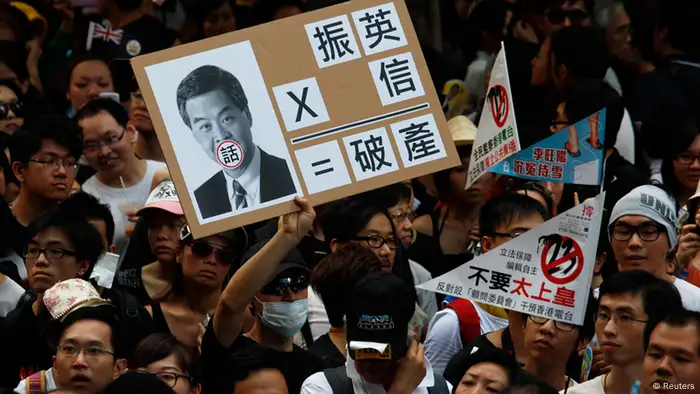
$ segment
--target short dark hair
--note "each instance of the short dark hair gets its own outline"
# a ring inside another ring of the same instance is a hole
[[[301,0],[262,0],[255,3],[254,10],[258,23],[265,23],[273,21],[276,13],[280,8],[287,7],[297,7],[302,13],[306,11],[304,4]]]
[[[372,202],[366,195],[360,195],[333,202],[328,206],[324,215],[323,226],[323,230],[326,240],[330,241],[334,239],[343,242],[352,240],[371,220],[377,214],[386,215],[385,211]]]
[[[252,118],[249,111],[247,98],[240,82],[233,74],[219,67],[211,65],[205,65],[199,67],[191,72],[182,80],[178,86],[176,96],[179,112],[184,123],[191,128],[190,120],[186,110],[186,105],[188,100],[200,95],[217,90],[220,90],[230,98],[232,102],[240,108],[240,110],[247,114],[252,124]]]
[[[89,267],[82,279],[88,280],[95,264],[103,254],[105,250],[101,236],[95,227],[89,223],[84,215],[81,215],[71,209],[67,210],[59,206],[54,209],[44,213],[31,222],[28,228],[31,235],[32,239],[39,233],[45,230],[53,228],[62,232],[69,240],[72,244],[75,251],[75,256],[77,261],[88,261]]]
[[[673,308],[659,321],[652,322],[651,319],[647,324],[644,336],[645,344],[645,349],[648,349],[651,335],[656,328],[662,323],[675,328],[682,328],[691,325],[695,325],[699,337],[700,335],[700,313],[695,311],[691,311],[682,307],[680,308]],[[700,356],[700,345],[697,351]]]
[[[78,125],[83,119],[92,118],[99,115],[101,113],[105,113],[114,118],[117,123],[123,127],[126,127],[129,119],[127,110],[120,104],[111,99],[105,98],[99,98],[88,101],[75,115],[74,118]]]
[[[58,346],[61,338],[67,329],[76,323],[83,320],[95,320],[103,322],[111,328],[111,340],[114,351],[114,358],[117,359],[126,357],[126,346],[124,345],[127,333],[122,328],[122,323],[119,318],[117,309],[113,305],[107,304],[81,307],[71,312],[64,317],[62,321],[53,321],[52,326],[55,327],[48,332],[49,345],[54,346]]]
[[[0,86],[4,86],[13,91],[13,92],[17,97],[18,101],[24,102],[25,100],[25,95],[17,84],[11,80],[6,79],[2,79],[1,81],[0,79]]]
[[[584,79],[568,87],[560,94],[559,103],[565,103],[565,112],[571,124],[587,118],[606,107],[605,132],[604,144],[605,148],[613,148],[617,140],[617,136],[624,116],[624,105],[621,96],[611,87],[604,81],[597,79]]]
[[[577,26],[570,26],[552,33],[551,38],[551,54],[554,66],[563,65],[567,67],[568,72],[578,79],[592,78],[593,79],[603,79],[611,63],[611,55],[607,46],[605,39],[600,32],[591,27]]]
[[[233,354],[228,363],[224,367],[223,373],[216,374],[216,389],[211,392],[224,393],[233,393],[237,382],[247,379],[252,373],[267,369],[272,369],[280,371],[283,375],[286,369],[284,357],[280,357],[279,352],[269,348],[258,345],[246,347],[246,348]]]
[[[381,271],[381,262],[375,254],[363,246],[351,243],[341,247],[321,260],[311,273],[311,286],[322,300],[332,327],[343,327],[348,303],[348,296],[354,285],[369,274]]]
[[[73,73],[76,67],[81,64],[85,62],[92,61],[98,61],[104,63],[110,72],[110,77],[114,78],[113,77],[113,72],[109,64],[109,60],[97,53],[84,51],[85,52],[74,53],[69,59],[68,67],[67,72],[65,76],[67,85],[70,85],[70,81]],[[78,108],[74,109],[78,111]]]
[[[105,223],[107,242],[112,245],[115,231],[115,223],[109,205],[101,203],[99,199],[88,193],[83,191],[79,191],[69,196],[66,200],[61,203],[62,209],[75,211],[78,215],[83,214],[88,221],[98,220]]]
[[[119,10],[124,12],[127,11],[131,11],[138,10],[142,6],[143,0],[114,0],[116,6]]]
[[[681,297],[675,286],[668,282],[658,278],[648,272],[641,270],[631,270],[619,272],[604,280],[600,287],[599,299],[605,296],[629,294],[634,295],[639,295],[642,299],[644,311],[648,316],[648,322],[657,322],[663,319],[667,314],[669,310],[682,307],[682,302]]]
[[[383,210],[387,210],[399,204],[399,203],[409,201],[411,197],[411,188],[407,185],[403,183],[396,183],[363,193],[363,197],[371,201],[381,209]]]
[[[186,346],[170,334],[155,333],[143,339],[137,346],[129,363],[130,368],[136,369],[141,368],[145,368],[152,363],[166,358],[171,355],[175,356],[177,363],[184,373],[190,377],[190,381],[196,384],[201,381],[201,370],[199,353]]]
[[[507,224],[520,217],[534,215],[540,215],[544,221],[548,220],[550,216],[540,202],[526,195],[515,193],[506,193],[504,195],[491,199],[482,206],[479,216],[479,229],[482,236],[488,236],[496,232],[497,228]]]
[[[699,55],[696,39],[700,33],[700,27],[697,22],[700,17],[700,6],[697,2],[684,0],[667,0],[662,2],[659,10],[657,28],[667,28],[667,35],[666,39],[669,45],[673,48],[694,56]]]
[[[686,152],[696,137],[700,135],[700,123],[695,115],[687,114],[679,116],[672,116],[664,117],[663,123],[659,117],[658,122],[646,123],[644,127],[652,128],[658,126],[658,130],[673,130],[673,138],[663,139],[660,142],[658,138],[649,139],[649,143],[657,146],[658,152],[663,152],[661,171],[664,185],[672,195],[676,195],[683,187],[680,181],[675,174],[673,163],[679,153]]]
[[[523,194],[530,196],[530,193],[539,193],[545,201],[547,211],[551,217],[554,210],[554,202],[552,194],[547,188],[538,182],[521,178],[511,178],[511,185],[508,190],[513,193],[517,193],[521,191],[526,192]]]
[[[74,123],[63,115],[42,115],[37,120],[25,119],[25,124],[23,128],[15,132],[10,139],[9,146],[10,154],[12,162],[21,162],[24,166],[28,164],[30,158],[41,150],[42,145],[45,140],[52,140],[57,144],[67,149],[72,157],[77,160],[82,156],[82,140],[79,132]]]
[[[505,24],[507,12],[509,7],[503,0],[486,0],[476,4],[469,15],[467,23],[468,23],[475,33],[479,34],[478,38],[481,39],[481,35],[483,32],[487,32],[500,35]]]

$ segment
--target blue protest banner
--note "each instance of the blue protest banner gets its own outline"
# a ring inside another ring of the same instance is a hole
[[[587,185],[597,185],[601,183],[602,175],[602,165],[604,158],[604,147],[606,110],[604,109],[580,121],[495,164],[488,171],[500,174],[528,179]]]

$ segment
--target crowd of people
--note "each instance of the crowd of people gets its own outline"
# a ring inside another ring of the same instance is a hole
[[[133,57],[337,4],[332,0],[25,0],[0,3],[0,207],[0,393],[152,393],[203,394],[302,393],[479,394],[496,393],[647,394],[665,392],[696,393],[700,388],[700,119],[693,109],[700,105],[700,3],[690,0],[406,0],[462,165],[316,206],[297,196],[297,212],[197,239],[193,238],[157,138],[149,111],[127,61]],[[585,317],[581,325],[415,288],[491,251],[599,193],[601,187],[534,181],[487,173],[466,189],[467,172],[495,56],[504,47],[520,145],[525,148],[605,108],[604,206],[595,260],[587,304],[576,305]],[[122,30],[119,44],[93,37],[95,25]]]

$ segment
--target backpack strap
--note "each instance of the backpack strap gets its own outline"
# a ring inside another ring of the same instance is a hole
[[[352,381],[347,375],[346,367],[347,366],[343,365],[337,368],[327,369],[323,371],[324,375],[328,381],[328,382],[331,387],[333,394],[354,394],[354,390],[353,386]]]
[[[45,371],[40,371],[33,374],[25,379],[26,387],[26,394],[38,394],[46,392],[46,380]]]
[[[308,320],[309,319],[307,319],[300,330],[306,346],[306,350],[310,348],[314,342],[313,336],[311,331],[310,328],[310,324]]]
[[[458,317],[460,329],[460,334],[463,348],[468,345],[468,344],[481,335],[480,319],[472,301],[465,299],[458,299],[446,305],[446,308],[449,308],[455,311]]]
[[[433,373],[434,377],[434,385],[428,388],[428,394],[450,394],[448,386],[446,381],[444,377],[438,374]]]

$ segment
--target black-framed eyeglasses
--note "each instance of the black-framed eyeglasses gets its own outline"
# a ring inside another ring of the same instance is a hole
[[[610,314],[606,312],[599,312],[594,315],[594,320],[596,323],[599,322],[606,324],[612,319],[616,326],[620,328],[624,328],[628,327],[635,322],[646,323],[649,321],[634,318],[628,314]]]
[[[171,388],[173,388],[176,386],[179,379],[183,379],[187,380],[189,384],[194,384],[194,380],[191,376],[169,372],[165,372],[151,373],[147,371],[143,370],[137,370],[138,373],[147,374],[155,376],[159,378],[163,382]]]
[[[642,241],[649,242],[657,241],[661,233],[665,233],[666,231],[665,227],[659,225],[654,223],[646,223],[639,226],[635,226],[623,223],[618,223],[613,226],[612,232],[612,238],[618,241],[629,241],[635,233],[637,234]]]
[[[676,156],[676,160],[681,164],[688,165],[690,165],[696,160],[700,161],[700,155],[696,155],[690,152],[683,152],[685,153],[681,153]]]
[[[401,223],[405,220],[407,220],[411,222],[416,218],[416,213],[412,211],[408,211],[410,212],[404,212],[393,214],[391,216],[392,221],[395,223]]]
[[[78,165],[76,161],[72,159],[41,159],[31,158],[27,161],[41,164],[45,168],[50,168],[55,171],[62,167],[66,169],[66,171],[77,171]]]
[[[543,325],[547,323],[547,321],[552,320],[556,329],[566,332],[570,332],[577,327],[576,325],[555,320],[544,317],[537,316],[533,315],[529,315],[529,320],[539,325]]]
[[[15,116],[20,118],[24,116],[24,106],[23,101],[15,100],[8,103],[0,103],[0,120],[7,120],[11,111]]]
[[[374,236],[358,236],[354,237],[354,240],[366,242],[371,248],[378,249],[385,245],[391,250],[397,250],[397,243],[395,238],[390,238],[386,239],[380,236],[376,235]]]
[[[75,345],[71,344],[60,344],[57,349],[60,354],[67,357],[76,357],[82,352],[86,358],[86,359],[91,360],[99,359],[101,356],[108,355],[114,355],[114,352],[108,349],[102,347],[96,346],[79,347]]]
[[[46,249],[35,247],[29,247],[26,253],[25,257],[28,259],[37,259],[42,253],[46,257],[44,258],[52,260],[56,259],[60,259],[65,256],[76,256],[76,252],[58,248],[46,248]]]
[[[84,152],[89,153],[93,153],[99,151],[103,145],[104,146],[111,147],[120,142],[123,138],[127,130],[124,128],[120,135],[110,134],[98,141],[88,141],[83,144],[83,148]]]
[[[194,255],[199,258],[205,258],[210,256],[214,253],[216,260],[223,264],[232,264],[236,259],[238,254],[235,250],[215,246],[205,241],[197,240],[190,243],[191,250]]]
[[[296,275],[287,277],[283,276],[276,278],[261,289],[261,293],[266,295],[283,296],[288,287],[292,292],[297,293],[306,289],[309,285],[310,279],[308,274],[298,274]]]

